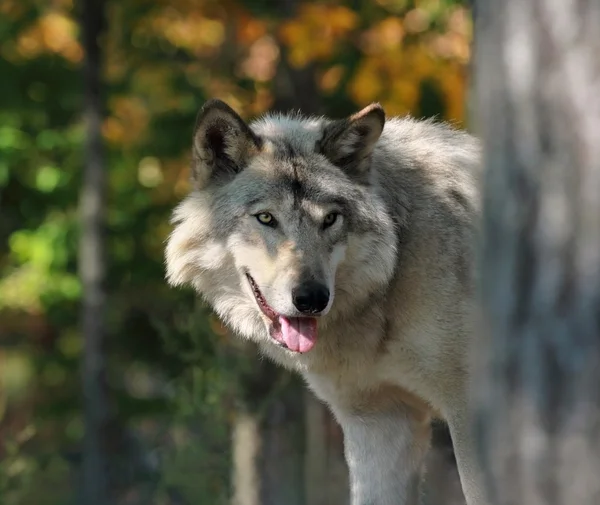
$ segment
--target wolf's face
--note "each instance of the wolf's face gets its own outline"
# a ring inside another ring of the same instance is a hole
[[[191,283],[208,300],[223,319],[242,333],[252,338],[265,338],[294,352],[306,353],[315,345],[319,326],[346,309],[391,275],[395,250],[395,236],[392,222],[383,206],[370,191],[370,154],[383,128],[384,114],[378,106],[371,106],[349,119],[325,124],[321,121],[301,121],[283,117],[266,119],[250,127],[232,110],[220,101],[208,102],[200,113],[194,140],[193,192],[175,213],[175,221],[179,223],[169,240],[167,251],[168,278],[174,284]]]

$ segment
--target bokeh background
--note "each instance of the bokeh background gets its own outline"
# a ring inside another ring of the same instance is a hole
[[[347,500],[347,479],[340,431],[325,408],[313,399],[298,379],[257,358],[253,348],[232,338],[189,291],[168,289],[164,281],[163,251],[172,206],[187,192],[191,136],[196,113],[206,98],[223,98],[248,120],[269,110],[301,109],[309,113],[343,116],[379,100],[390,115],[436,116],[465,127],[465,102],[472,23],[465,2],[450,0],[332,0],[320,2],[285,0],[106,0],[107,29],[102,39],[104,116],[102,130],[107,152],[107,255],[106,378],[110,404],[108,432],[112,499],[114,504],[217,505],[237,500],[240,505],[252,505],[252,485],[261,505],[337,505]],[[84,159],[83,89],[80,8],[73,0],[0,0],[0,505],[66,505],[78,503],[83,436],[80,307],[82,289],[77,273],[79,195]],[[429,504],[453,503],[459,490],[446,433],[440,428],[432,456],[425,499]]]

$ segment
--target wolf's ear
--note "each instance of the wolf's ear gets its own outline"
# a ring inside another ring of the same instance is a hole
[[[205,103],[198,115],[196,125],[193,142],[193,152],[192,181],[196,189],[203,189],[210,181],[225,180],[234,176],[246,166],[250,158],[260,150],[261,140],[232,108],[222,101],[214,99]]]
[[[353,176],[365,175],[369,167],[369,157],[381,134],[385,123],[385,113],[380,104],[373,103],[348,118],[335,121],[327,125],[324,130],[323,135],[317,146],[317,151],[324,155],[334,164],[338,166]]]

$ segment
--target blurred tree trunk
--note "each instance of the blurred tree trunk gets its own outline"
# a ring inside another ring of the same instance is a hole
[[[262,468],[263,491],[261,505],[305,505],[303,485],[303,460],[306,443],[304,435],[303,411],[304,407],[302,399],[304,384],[294,376],[282,391],[275,391],[266,409],[263,424],[264,449],[263,453]],[[288,374],[281,370],[277,370],[278,374]]]
[[[280,44],[280,58],[276,74],[274,78],[274,101],[272,110],[286,112],[299,109],[306,114],[322,114],[320,96],[321,95],[317,87],[315,68],[315,63],[309,63],[302,68],[291,67],[287,59],[287,48]],[[284,18],[290,18],[295,15],[301,0],[280,0],[279,6]]]
[[[237,392],[234,400],[236,404],[232,429],[232,480],[233,490],[232,505],[303,505],[302,468],[302,457],[304,446],[303,434],[302,397],[302,384],[279,366],[267,360],[260,360],[249,352],[253,345],[243,341],[235,344],[239,352],[246,352],[253,363],[243,365],[247,370],[240,370],[237,379]]]
[[[477,120],[486,148],[482,265],[483,328],[485,336],[478,359],[475,426],[491,504],[564,505],[597,505],[600,501],[600,61],[600,5],[597,1],[539,0],[478,0],[476,22],[475,79]]]
[[[306,390],[304,395],[305,415],[306,448],[304,464],[304,470],[306,505],[316,505],[345,504],[349,502],[349,490],[348,473],[343,450],[343,436],[340,428],[327,407],[310,392]]]
[[[323,488],[327,489],[328,483],[322,481],[327,478],[328,468],[327,462],[328,448],[326,443],[327,439],[326,413],[321,402],[318,401],[310,391],[306,391],[304,395],[306,454],[305,453],[304,471],[306,502],[307,505],[325,505],[329,503],[328,497]]]
[[[84,344],[84,354],[82,374],[85,427],[83,465],[82,502],[86,505],[105,505],[109,503],[108,464],[106,437],[105,433],[108,416],[108,402],[104,376],[105,362],[103,347],[105,332],[105,295],[104,286],[106,269],[104,231],[105,194],[106,180],[104,153],[101,130],[102,116],[101,82],[102,52],[99,41],[104,25],[104,0],[84,0],[82,4],[82,27],[85,56],[84,65],[84,115],[86,131],[85,158],[80,201],[81,232],[79,256],[79,270],[83,288],[82,325]]]
[[[259,465],[262,442],[259,417],[256,412],[248,412],[244,407],[237,409],[233,426],[232,435],[233,473],[232,477],[233,483],[233,505],[260,505],[261,479]]]

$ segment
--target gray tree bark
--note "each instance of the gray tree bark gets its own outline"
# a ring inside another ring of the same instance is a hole
[[[233,458],[232,473],[232,484],[233,490],[232,505],[260,505],[261,479],[259,463],[262,447],[262,438],[260,428],[260,420],[258,415],[239,409],[236,413],[236,417],[233,424],[232,437],[232,454]]]
[[[600,503],[600,3],[596,0],[479,0],[475,20],[475,123],[484,140],[485,157],[481,295],[483,304],[482,330],[485,338],[476,358],[475,429],[492,505],[595,505]]]
[[[102,117],[101,82],[102,53],[99,41],[104,25],[104,0],[83,0],[82,5],[82,18],[83,46],[85,51],[84,72],[84,114],[86,134],[85,157],[80,202],[81,233],[79,255],[79,272],[83,287],[82,326],[84,341],[84,351],[82,371],[84,413],[85,426],[83,464],[82,503],[86,505],[107,505],[109,501],[108,457],[105,431],[108,419],[108,401],[104,378],[105,359],[103,351],[103,344],[105,331],[104,318],[106,296],[104,286],[106,271],[104,228],[105,191],[106,179],[101,129]]]

